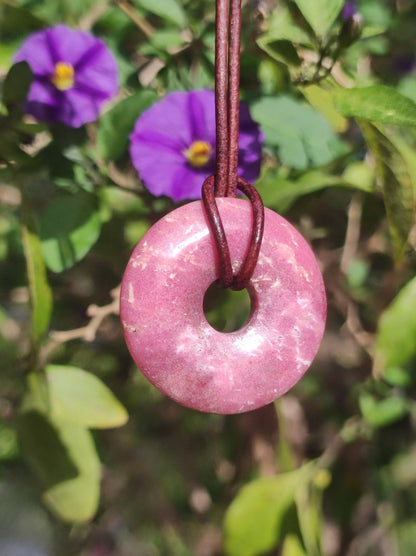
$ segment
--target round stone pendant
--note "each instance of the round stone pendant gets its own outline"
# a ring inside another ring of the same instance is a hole
[[[322,276],[312,250],[297,230],[282,217],[266,208],[263,240],[257,264],[247,289],[251,299],[251,314],[242,329],[227,333],[217,331],[208,323],[203,308],[205,292],[217,278],[216,250],[201,201],[195,201],[173,211],[156,223],[137,245],[129,261],[122,281],[120,315],[126,342],[133,358],[141,371],[158,389],[181,404],[200,411],[222,414],[240,413],[266,405],[285,393],[303,376],[316,354],[323,335],[326,317],[326,298]],[[228,242],[234,273],[238,272],[250,239],[252,213],[250,202],[237,198],[218,198],[217,203]]]

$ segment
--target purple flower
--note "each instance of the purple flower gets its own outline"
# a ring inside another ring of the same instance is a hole
[[[189,92],[173,92],[144,112],[140,116],[130,137],[130,152],[133,163],[145,185],[154,196],[166,195],[176,201],[200,198],[204,179],[215,172],[215,95],[209,89]],[[261,152],[263,137],[257,124],[252,120],[247,106],[240,102],[239,170],[239,175],[251,182],[257,178],[260,172]]]
[[[357,10],[356,2],[352,1],[346,1],[343,8],[342,13],[342,17],[344,21],[353,17]]]
[[[26,112],[32,115],[39,120],[51,123],[60,121],[71,127],[77,127],[97,119],[102,104],[116,93],[118,86],[117,66],[113,55],[102,41],[87,33],[60,25],[31,34],[24,42],[15,57],[15,62],[26,61],[35,76],[27,99]]]

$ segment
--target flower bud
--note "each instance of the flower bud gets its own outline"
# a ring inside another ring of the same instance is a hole
[[[339,35],[338,42],[341,48],[346,48],[359,39],[361,35],[363,27],[363,18],[361,14],[355,11],[352,15],[345,19],[340,31]]]

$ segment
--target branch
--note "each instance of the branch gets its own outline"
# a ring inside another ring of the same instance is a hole
[[[106,317],[113,314],[118,315],[119,311],[120,285],[118,287],[111,291],[110,294],[113,299],[109,304],[100,307],[94,304],[90,305],[87,309],[87,315],[91,317],[89,323],[82,327],[65,331],[57,331],[51,332],[50,336],[54,344],[51,349],[53,349],[59,344],[76,339],[81,339],[88,342],[92,342],[96,337],[99,328]]]
[[[114,0],[115,5],[123,11],[131,20],[143,33],[147,38],[151,37],[155,30],[151,25],[138,14],[134,8],[128,1],[124,0]]]
[[[340,263],[340,268],[343,273],[346,274],[352,261],[353,261],[356,255],[360,237],[360,233],[362,212],[362,196],[359,192],[353,195],[347,212],[348,220],[344,245],[343,251]]]

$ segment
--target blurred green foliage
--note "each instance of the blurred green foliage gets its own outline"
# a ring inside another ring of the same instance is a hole
[[[215,1],[204,0],[87,0],[4,0],[0,5],[0,351],[0,554],[8,555],[24,549],[29,554],[148,556],[281,555],[285,556],[408,555],[416,552],[416,405],[415,231],[416,133],[415,3],[402,1],[357,0],[354,18],[342,19],[343,0],[248,0],[243,3],[241,94],[266,136],[262,172],[256,185],[267,207],[286,215],[312,243],[324,273],[329,300],[327,334],[310,372],[284,398],[261,410],[238,416],[205,415],[177,406],[152,387],[134,366],[124,344],[117,316],[118,286],[132,247],[155,221],[175,206],[168,198],[152,198],[134,172],[128,156],[128,137],[139,114],[168,92],[214,86]],[[24,115],[23,106],[32,78],[26,63],[13,64],[13,54],[30,32],[61,22],[96,33],[112,50],[119,66],[121,90],[97,122],[77,130],[35,122]],[[213,290],[206,297],[206,315],[212,325],[227,332],[241,325],[249,312],[248,296],[220,295]]]

